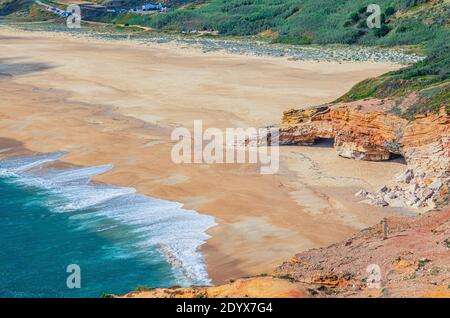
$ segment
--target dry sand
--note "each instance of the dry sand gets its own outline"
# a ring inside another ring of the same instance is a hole
[[[362,186],[373,190],[405,167],[400,163],[357,162],[339,158],[328,144],[311,147],[283,147],[281,153],[281,169],[278,175],[261,176],[257,165],[174,165],[170,157],[172,145],[170,135],[173,128],[180,125],[191,128],[194,119],[201,119],[206,127],[263,126],[279,122],[283,111],[294,107],[298,108],[330,101],[344,93],[358,81],[398,68],[392,65],[369,63],[297,62],[279,58],[238,56],[215,52],[206,54],[196,50],[178,48],[172,45],[141,45],[131,42],[115,42],[71,37],[63,34],[29,32],[0,28],[0,84],[0,138],[6,138],[0,148],[7,148],[11,140],[19,141],[23,147],[36,152],[68,151],[70,155],[64,161],[78,165],[114,164],[115,169],[95,180],[122,186],[133,186],[140,192],[154,197],[182,202],[186,207],[216,217],[218,225],[208,232],[213,236],[202,248],[210,275],[216,284],[228,279],[272,271],[274,267],[294,254],[309,248],[323,246],[336,242],[392,213],[404,212],[397,209],[372,207],[358,203],[352,194]]]

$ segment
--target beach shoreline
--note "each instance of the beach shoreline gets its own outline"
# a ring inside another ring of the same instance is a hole
[[[223,52],[202,52],[161,45],[145,46],[123,41],[114,42],[35,32],[15,31],[3,28],[0,33],[0,72],[12,75],[0,80],[0,137],[19,141],[28,151],[44,153],[66,151],[70,154],[63,162],[81,166],[113,164],[114,170],[93,180],[120,186],[130,186],[149,196],[183,203],[186,208],[215,217],[218,225],[207,232],[212,236],[202,247],[209,274],[215,284],[231,279],[268,272],[297,252],[334,243],[379,220],[388,215],[413,212],[400,209],[371,207],[358,203],[352,194],[360,187],[376,189],[405,167],[401,162],[357,162],[339,158],[327,144],[314,147],[283,147],[281,151],[281,169],[278,175],[261,176],[257,165],[176,165],[169,159],[173,142],[169,139],[173,128],[183,126],[192,129],[193,120],[201,119],[206,127],[259,127],[279,122],[282,112],[291,108],[324,103],[339,97],[358,81],[396,69],[398,65],[375,63],[290,61],[284,58],[231,55]],[[11,147],[3,143],[0,149]]]

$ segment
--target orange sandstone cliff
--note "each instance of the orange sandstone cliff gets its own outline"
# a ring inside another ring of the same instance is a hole
[[[280,127],[280,144],[285,145],[299,144],[304,145],[310,145],[322,138],[333,138],[335,151],[342,157],[359,160],[379,161],[388,160],[394,156],[403,156],[407,164],[407,169],[388,184],[375,193],[369,193],[363,190],[356,194],[364,199],[366,203],[382,206],[408,206],[425,210],[430,210],[448,203],[449,198],[450,166],[450,117],[445,107],[441,108],[440,112],[417,116],[414,120],[407,120],[396,115],[391,111],[396,107],[406,107],[393,100],[370,99],[348,103],[332,104],[285,112]]]

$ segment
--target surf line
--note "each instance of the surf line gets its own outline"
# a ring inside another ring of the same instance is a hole
[[[147,255],[150,260],[152,256],[151,250],[157,250],[171,266],[178,284],[186,286],[195,285],[210,285],[211,283],[202,254],[198,250],[210,236],[206,233],[208,229],[216,225],[214,217],[201,214],[193,210],[184,209],[181,203],[153,198],[137,193],[136,189],[128,187],[121,187],[105,184],[96,184],[91,181],[92,177],[105,173],[113,169],[113,165],[106,165],[87,167],[54,168],[50,165],[67,156],[67,152],[40,154],[28,156],[12,157],[0,160],[0,176],[7,177],[17,184],[34,187],[50,193],[49,200],[49,208],[56,213],[70,213],[70,217],[78,220],[91,231],[101,233],[114,230],[119,226],[134,235],[138,242],[123,242],[131,250]],[[104,220],[108,220],[108,229]]]

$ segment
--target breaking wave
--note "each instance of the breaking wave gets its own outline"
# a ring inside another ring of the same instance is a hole
[[[59,160],[67,153],[53,153],[19,157],[0,160],[0,176],[7,176],[15,183],[44,190],[50,194],[47,204],[52,211],[59,213],[72,213],[70,218],[78,222],[80,228],[101,233],[113,231],[122,233],[119,237],[115,236],[122,244],[128,245],[135,253],[148,253],[148,257],[152,257],[152,250],[156,250],[163,255],[173,268],[174,274],[180,285],[207,285],[211,283],[207,273],[203,258],[198,249],[210,236],[205,232],[216,224],[213,217],[199,214],[195,211],[183,209],[183,204],[154,198],[136,193],[136,189],[95,183],[91,182],[91,178],[104,173],[112,169],[113,165],[106,165],[90,167],[55,169],[45,168],[41,165]]]

